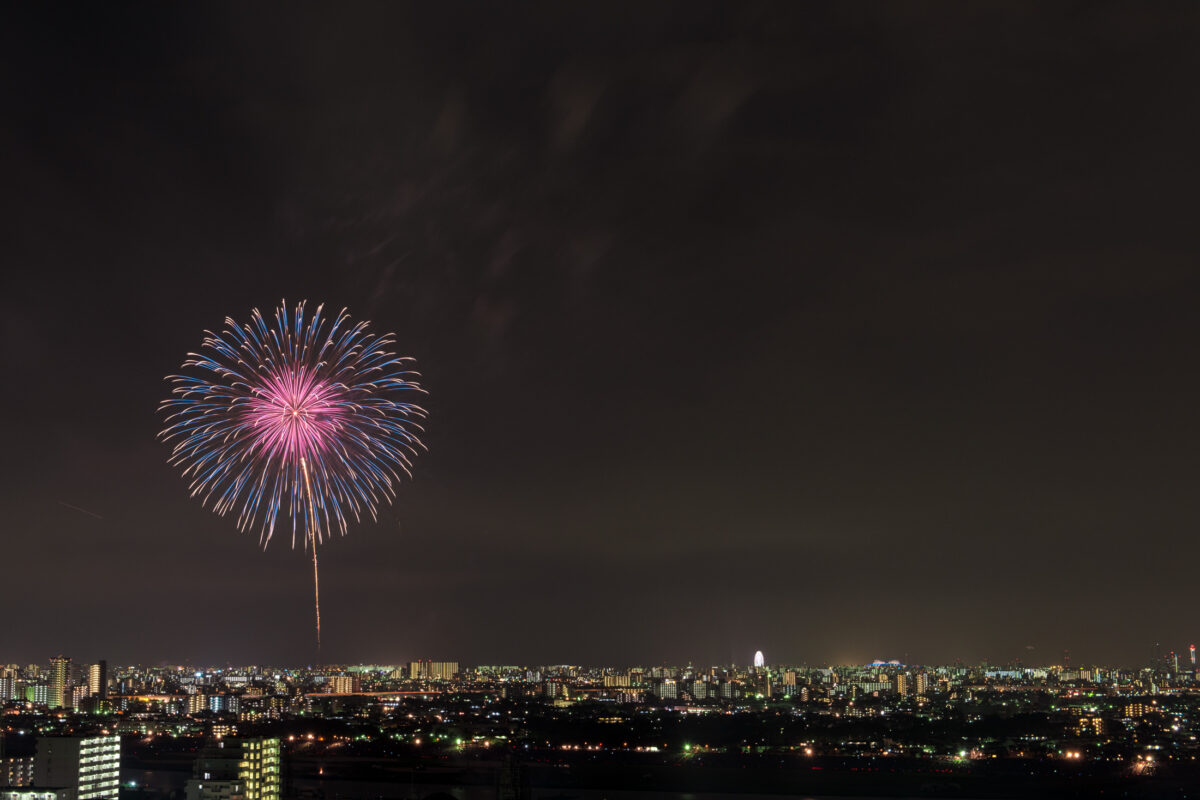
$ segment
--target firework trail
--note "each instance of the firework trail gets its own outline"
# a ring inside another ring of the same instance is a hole
[[[104,518],[102,515],[63,501],[57,501],[60,506],[85,514],[94,518],[103,520]]]
[[[376,520],[379,504],[392,501],[402,473],[411,477],[412,460],[424,447],[419,438],[424,409],[404,399],[422,391],[410,358],[396,356],[386,349],[394,343],[389,334],[380,337],[367,332],[368,322],[352,324],[345,310],[332,319],[322,316],[322,305],[307,319],[303,301],[290,313],[282,301],[270,324],[256,308],[246,325],[228,318],[220,335],[206,330],[200,353],[189,353],[182,367],[199,375],[171,375],[172,393],[159,407],[167,416],[159,437],[173,446],[169,463],[182,469],[192,495],[223,516],[232,512],[241,531],[257,530],[264,549],[274,534],[281,512],[290,518],[292,547],[299,533],[304,547],[312,546],[317,643],[320,649],[319,585],[316,546],[335,530],[344,535],[351,517],[358,522],[366,513]]]

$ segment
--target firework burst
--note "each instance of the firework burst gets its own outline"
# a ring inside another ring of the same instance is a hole
[[[419,438],[424,409],[404,399],[422,392],[410,359],[387,351],[394,339],[369,333],[367,322],[352,324],[345,310],[332,319],[323,316],[323,305],[307,318],[303,302],[290,314],[282,301],[271,325],[256,308],[246,325],[228,318],[221,334],[206,331],[200,353],[190,353],[182,368],[199,374],[167,376],[173,392],[159,407],[167,416],[160,437],[173,446],[169,460],[189,480],[191,493],[222,516],[234,512],[240,530],[256,530],[264,548],[273,536],[281,512],[291,519],[291,539],[312,547],[316,582],[316,546],[334,531],[345,534],[349,518],[376,517],[380,503],[391,502],[402,474],[411,477],[412,460],[424,447]],[[317,636],[320,641],[319,587],[317,599]]]

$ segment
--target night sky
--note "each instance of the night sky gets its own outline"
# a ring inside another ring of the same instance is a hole
[[[1010,660],[1145,663],[1155,642],[1180,651],[1199,637],[1200,507],[1198,189],[1200,182],[1200,17],[1195,3],[681,4],[441,4],[12,7],[0,26],[5,200],[0,293],[3,449],[0,495],[1,661],[42,661],[59,651],[87,661],[301,662],[313,658],[310,561],[278,539],[267,550],[191,498],[156,435],[166,376],[225,318],[308,298],[371,320],[417,360],[428,388],[427,453],[391,508],[322,550],[323,659],[366,663],[425,658],[473,663],[743,663],[761,648],[770,662]]]

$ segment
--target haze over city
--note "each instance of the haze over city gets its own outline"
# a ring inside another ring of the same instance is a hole
[[[261,6],[21,7],[5,12],[7,230],[0,308],[4,422],[0,584],[11,601],[2,660],[30,664],[66,652],[82,663],[312,664],[312,566],[285,538],[266,548],[190,496],[158,434],[167,376],[225,319],[308,299],[395,333],[397,353],[415,357],[428,393],[424,452],[391,504],[321,548],[322,658],[331,663],[397,664],[424,657],[468,664],[746,664],[758,648],[775,664],[980,663],[1146,665],[1156,644],[1182,653],[1200,634],[1192,604],[1200,513],[1196,500],[1200,273],[1195,268],[1197,14],[1194,7],[1126,4],[746,4],[509,6],[444,3],[297,7],[284,14]]]

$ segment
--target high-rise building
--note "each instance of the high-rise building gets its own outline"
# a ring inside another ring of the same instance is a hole
[[[902,696],[907,694],[907,676],[902,672],[897,672],[892,676],[891,689],[893,693]]]
[[[420,679],[435,680],[449,680],[460,671],[458,662],[443,662],[418,661],[409,663],[409,678],[416,680]]]
[[[10,700],[15,698],[15,679],[7,676],[0,676],[0,703]]]
[[[239,739],[225,739],[194,762],[193,777],[186,785],[186,800],[277,800],[281,797],[280,756],[280,741],[274,738]]]
[[[923,672],[918,672],[915,678],[915,690],[917,695],[925,695],[928,689],[928,680],[927,675]]]
[[[428,674],[428,678],[432,680],[440,680],[447,681],[452,679],[459,671],[459,666],[457,662],[427,662]]]
[[[101,660],[96,663],[90,664],[88,668],[88,689],[90,695],[102,698],[107,697],[107,668],[106,661]]]
[[[280,740],[273,738],[262,738],[242,741],[242,759],[239,764],[240,774],[246,782],[246,800],[279,800],[281,789],[280,766]]]
[[[333,675],[328,678],[327,684],[331,693],[338,694],[348,694],[357,691],[358,687],[358,680],[357,676],[343,675]]]
[[[79,800],[117,800],[119,791],[120,755],[120,738],[117,734],[91,737],[39,737],[33,769],[33,786],[62,787],[73,790],[73,796]]]
[[[50,674],[47,689],[47,704],[50,709],[62,708],[70,705],[72,699],[69,693],[70,683],[70,658],[59,655],[51,659]]]

